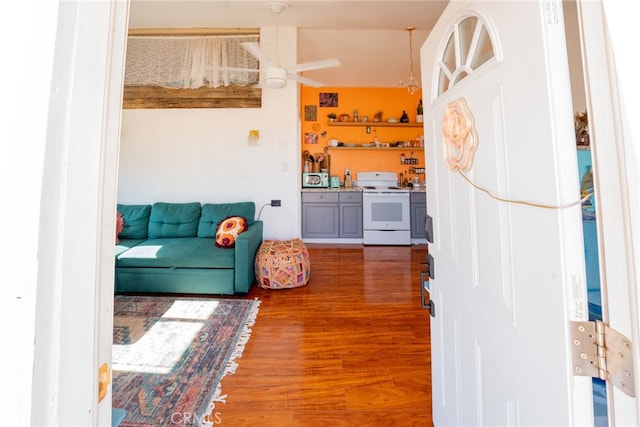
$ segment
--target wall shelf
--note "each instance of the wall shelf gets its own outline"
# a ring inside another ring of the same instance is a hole
[[[397,127],[418,128],[422,128],[424,123],[413,122],[409,123],[395,122],[345,122],[335,121],[333,122],[328,122],[328,126],[334,126],[367,127]]]
[[[337,147],[327,147],[330,151],[357,150],[361,150],[384,151],[406,151],[404,152],[413,151],[424,151],[424,147],[378,147],[372,146],[368,147],[358,146],[352,147],[341,146]]]

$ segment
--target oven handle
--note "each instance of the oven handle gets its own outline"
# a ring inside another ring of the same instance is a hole
[[[365,192],[363,195],[374,197],[379,197],[383,196],[385,197],[389,196],[398,197],[405,197],[409,196],[409,194],[405,192],[406,193],[401,193],[394,191],[382,191],[378,192]]]

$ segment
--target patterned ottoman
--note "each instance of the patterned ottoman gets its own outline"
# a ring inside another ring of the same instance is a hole
[[[267,289],[279,289],[301,287],[308,283],[310,272],[310,260],[307,248],[300,239],[293,239],[291,240],[265,240],[258,249],[255,260],[255,268],[256,280],[259,287]]]

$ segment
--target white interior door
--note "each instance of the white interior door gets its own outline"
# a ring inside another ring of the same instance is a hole
[[[434,423],[438,425],[587,425],[593,422],[590,378],[572,376],[569,320],[587,320],[586,286],[573,120],[561,1],[552,0],[517,2],[452,1],[421,49],[428,192],[428,213],[433,219],[433,240],[428,250],[434,261],[430,285],[435,314],[431,326]],[[443,119],[447,116],[448,141],[443,136]]]

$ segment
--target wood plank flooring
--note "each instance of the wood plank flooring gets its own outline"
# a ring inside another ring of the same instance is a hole
[[[426,256],[426,245],[390,247],[375,246],[307,244],[311,260],[311,276],[309,284],[301,289],[267,290],[254,286],[246,298],[258,297],[262,301],[258,317],[235,374],[226,376],[222,382],[222,393],[227,395],[226,403],[216,403],[214,420],[221,426],[293,426],[297,427],[334,426],[431,426],[431,397],[429,313],[420,306],[420,276]]]

